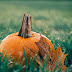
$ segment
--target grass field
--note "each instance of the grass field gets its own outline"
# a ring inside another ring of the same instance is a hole
[[[67,59],[69,64],[72,60],[72,2],[46,2],[48,1],[44,2],[39,2],[41,1],[35,2],[37,1],[31,2],[32,1],[28,2],[30,1],[26,2],[20,2],[22,1],[12,2],[14,1],[6,2],[8,1],[4,2],[0,1],[0,43],[4,37],[5,38],[8,35],[13,33],[18,32],[21,24],[22,18],[25,12],[26,13],[27,13],[31,15],[32,17],[32,30],[34,31],[42,34],[49,38],[53,44],[55,48],[56,49],[59,44],[64,52],[65,50],[65,53],[68,53]],[[68,63],[67,66],[69,65]]]

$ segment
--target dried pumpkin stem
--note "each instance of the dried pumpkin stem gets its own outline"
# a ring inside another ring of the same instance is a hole
[[[32,36],[31,31],[32,27],[31,20],[31,16],[28,14],[24,14],[23,18],[20,29],[19,30],[18,36],[20,36],[24,38],[27,38]]]

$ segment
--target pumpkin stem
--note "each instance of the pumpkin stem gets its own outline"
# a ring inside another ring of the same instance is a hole
[[[19,30],[18,36],[20,36],[24,38],[27,38],[32,36],[31,31],[32,27],[31,16],[30,15],[25,13],[23,17],[23,18],[20,29]]]

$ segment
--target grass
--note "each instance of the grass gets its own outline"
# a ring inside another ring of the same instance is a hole
[[[24,52],[24,57],[23,61],[20,57],[16,62],[15,59],[16,58],[12,58],[9,56],[5,56],[3,59],[3,54],[0,53],[0,72],[54,72],[58,70],[58,72],[61,72],[62,67],[60,66],[58,69],[58,64],[61,64],[56,62],[55,69],[54,67],[54,70],[52,66],[48,67],[47,64],[48,66],[48,60],[45,56],[45,59],[43,60],[45,60],[43,64],[43,66],[38,65],[36,61],[35,62],[36,56],[35,54],[34,58],[30,58],[30,61],[26,53],[25,54],[25,50],[23,48]],[[70,71],[69,67],[68,69],[65,70],[69,72],[70,72]],[[22,65],[24,60],[25,64],[26,65]],[[28,62],[29,60],[30,62],[31,63]],[[22,60],[19,60],[20,59]],[[57,60],[58,62],[58,59]]]
[[[45,2],[41,1],[43,2],[38,1],[37,3],[37,1],[31,2],[32,1],[28,2],[30,1],[26,2],[16,1],[15,2],[13,1],[7,2],[9,1],[4,2],[6,1],[1,2],[3,1],[0,1],[0,42],[8,35],[13,33],[18,32],[21,24],[22,18],[25,12],[26,13],[27,13],[31,15],[32,17],[32,30],[34,31],[42,34],[49,38],[53,44],[55,48],[56,49],[58,45],[58,43],[61,47],[64,52],[65,50],[65,53],[68,53],[67,59],[68,63],[67,62],[66,66],[70,66],[72,59],[72,2],[62,2],[64,1],[60,2]]]

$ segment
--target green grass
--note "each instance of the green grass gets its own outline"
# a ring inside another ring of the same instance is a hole
[[[52,66],[48,67],[47,64],[48,66],[48,59],[45,57],[44,61],[43,66],[38,65],[36,61],[35,62],[36,56],[36,54],[33,59],[31,56],[30,60],[27,55],[28,54],[26,54],[24,49],[23,48],[24,54],[24,59],[19,58],[16,62],[15,58],[11,58],[10,56],[5,56],[3,59],[3,54],[0,53],[0,72],[54,72],[58,70],[58,72],[61,72],[62,66],[59,67],[58,65],[61,63],[56,62],[55,69],[54,67],[54,70]],[[67,71],[70,72],[71,71],[70,67],[65,69],[66,71],[67,72]],[[23,61],[25,61],[25,63],[23,66]],[[31,63],[28,62],[29,60],[30,62]],[[21,59],[21,60],[20,61],[20,59]],[[57,60],[58,62],[58,59]]]
[[[1,2],[0,0],[0,42],[8,35],[19,31],[19,30],[21,23],[24,13],[27,13],[31,15],[32,17],[32,30],[34,31],[42,34],[49,38],[53,44],[55,48],[56,49],[58,45],[59,44],[64,52],[65,49],[65,53],[68,53],[67,59],[68,63],[70,63],[72,60],[72,2],[42,2],[38,1],[37,3],[37,1],[31,2],[31,1],[26,2],[16,1],[18,2],[14,1],[16,2],[10,1],[11,2],[5,1],[7,2]],[[70,64],[65,64],[68,66]]]

